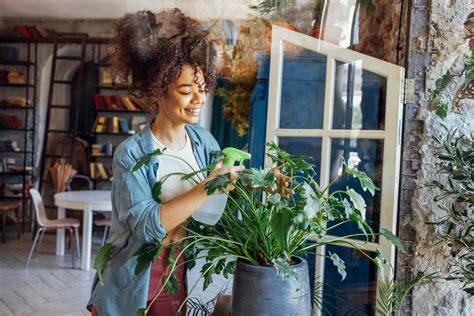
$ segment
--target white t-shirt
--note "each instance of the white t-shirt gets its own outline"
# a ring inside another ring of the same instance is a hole
[[[159,166],[157,172],[157,181],[161,181],[166,175],[178,172],[187,174],[199,169],[196,159],[193,153],[191,142],[189,136],[186,131],[186,144],[181,150],[171,150],[164,145],[152,134],[155,146],[155,149],[159,147],[162,151],[165,147],[164,155],[158,156]],[[192,189],[197,184],[192,180],[181,180],[182,175],[173,175],[168,177],[162,185],[160,198],[163,203],[167,202],[178,196],[179,196]],[[192,166],[193,170],[183,161],[174,157],[170,157],[165,154],[173,155],[185,160],[188,164]],[[194,178],[199,181],[197,177]]]

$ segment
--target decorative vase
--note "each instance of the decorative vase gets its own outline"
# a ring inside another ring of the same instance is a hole
[[[298,274],[298,281],[295,285],[288,280],[283,280],[277,276],[277,270],[272,266],[253,265],[241,260],[237,261],[235,274],[233,279],[232,302],[232,316],[245,316],[250,315],[254,316],[265,315],[283,315],[287,316],[294,315],[302,316],[311,315],[311,300],[308,268],[307,261],[299,257],[294,257],[296,264],[292,266],[293,270]]]

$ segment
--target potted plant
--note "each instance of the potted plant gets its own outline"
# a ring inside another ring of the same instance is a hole
[[[267,155],[274,164],[272,168],[249,168],[239,173],[237,178],[232,179],[230,174],[219,175],[205,185],[209,195],[220,191],[232,182],[236,188],[229,193],[226,208],[216,226],[210,226],[191,220],[187,228],[190,235],[168,245],[173,253],[178,244],[182,251],[176,257],[170,256],[171,273],[163,278],[163,286],[155,298],[163,291],[176,294],[178,282],[173,273],[177,267],[178,257],[184,255],[189,269],[193,268],[197,258],[206,258],[200,274],[204,281],[204,290],[212,281],[213,274],[222,274],[226,277],[234,275],[232,311],[233,315],[258,315],[271,313],[290,314],[298,310],[298,315],[311,315],[311,303],[307,262],[302,257],[322,245],[335,244],[348,244],[360,250],[349,238],[364,236],[368,242],[376,237],[365,219],[365,200],[353,189],[330,191],[331,184],[322,189],[315,180],[316,170],[307,157],[287,153],[274,144],[269,142]],[[137,275],[147,268],[160,252],[162,245],[158,242],[144,245],[135,253],[137,257]],[[377,189],[365,173],[345,165],[344,174],[358,178],[362,188],[373,195]],[[333,229],[349,223],[357,223],[361,233],[327,239],[321,239]],[[335,264],[343,280],[346,274],[344,261],[335,254],[328,254],[328,258]],[[361,249],[362,254],[382,269],[385,261],[381,252],[377,251],[378,256],[374,258]],[[96,268],[99,274],[107,263],[106,250],[101,250]],[[403,248],[397,238],[389,231],[381,228],[380,233],[397,246]],[[183,180],[188,180],[204,171],[213,170],[214,164],[203,169],[183,176]],[[158,150],[141,159],[134,168],[136,170],[153,155],[167,155]],[[317,236],[319,241],[307,243],[309,236]],[[159,199],[159,189],[153,190],[155,199]],[[137,312],[143,316],[148,309],[142,309]],[[215,153],[219,160],[222,153]]]

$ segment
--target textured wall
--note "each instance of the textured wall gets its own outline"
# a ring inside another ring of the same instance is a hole
[[[474,9],[471,0],[431,0],[431,10],[428,14],[430,19],[428,38],[422,36],[418,38],[414,37],[415,51],[428,49],[428,62],[426,72],[425,89],[418,90],[418,102],[416,111],[412,113],[408,110],[407,115],[413,115],[412,121],[422,121],[422,134],[410,136],[420,140],[415,149],[419,153],[421,158],[415,169],[417,186],[411,205],[413,211],[411,221],[406,223],[412,234],[416,236],[414,245],[413,268],[414,273],[422,271],[448,273],[450,264],[455,259],[450,256],[447,247],[436,239],[433,228],[424,223],[442,217],[443,212],[434,206],[433,198],[435,193],[420,189],[418,186],[438,177],[434,174],[435,163],[431,136],[444,134],[442,126],[455,127],[464,133],[469,134],[474,132],[474,100],[465,100],[461,102],[461,114],[450,112],[446,119],[441,119],[428,109],[427,94],[434,89],[436,80],[449,70],[453,73],[460,73],[468,56],[468,48],[464,32],[464,23],[469,13]],[[413,292],[412,311],[413,315],[474,315],[474,297],[470,297],[460,290],[461,284],[453,281],[444,281],[430,285],[416,288]],[[445,101],[451,100],[462,79],[459,79],[449,86],[444,96]],[[405,144],[410,143],[407,138]],[[418,21],[412,19],[414,24]]]

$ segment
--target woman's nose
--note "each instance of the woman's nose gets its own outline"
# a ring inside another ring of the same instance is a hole
[[[204,96],[201,92],[197,91],[193,93],[193,96],[192,103],[197,104],[202,104],[204,100]]]

